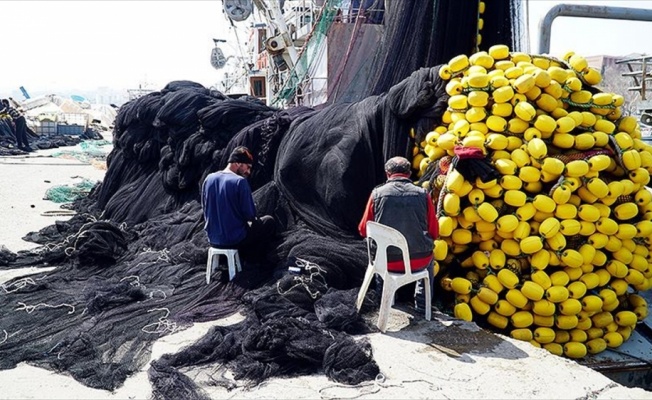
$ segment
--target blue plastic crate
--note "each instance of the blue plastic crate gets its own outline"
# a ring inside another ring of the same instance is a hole
[[[44,120],[40,122],[40,124],[35,129],[37,134],[43,136],[49,136],[56,135],[57,133],[57,122]]]
[[[59,124],[57,128],[57,133],[60,135],[81,135],[85,132],[85,127],[80,125],[69,125]]]

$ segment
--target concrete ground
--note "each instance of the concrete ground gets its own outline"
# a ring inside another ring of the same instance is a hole
[[[204,387],[212,398],[264,398],[277,399],[298,398],[351,399],[483,398],[496,399],[652,399],[652,392],[620,385],[597,372],[570,360],[559,357],[525,343],[480,329],[477,325],[457,320],[436,312],[430,322],[406,309],[392,311],[388,333],[367,335],[382,373],[375,381],[353,386],[337,384],[320,375],[269,380],[253,388],[247,388],[238,382],[233,390],[208,385],[211,376],[220,377],[223,373],[218,366],[184,371]],[[36,152],[26,157],[0,157],[0,172],[2,179],[0,190],[0,244],[14,251],[38,247],[21,239],[26,234],[68,217],[43,216],[43,212],[59,210],[58,204],[43,200],[44,193],[50,187],[78,182],[78,177],[101,179],[105,171],[96,166],[74,160],[47,157],[54,150]],[[145,399],[150,397],[151,390],[145,369],[130,378],[113,393],[83,386],[70,377],[21,363],[16,369],[0,371],[0,399]],[[174,352],[200,338],[211,326],[232,324],[242,319],[239,314],[217,321],[199,324],[161,339],[153,345],[152,360],[168,352]],[[34,271],[28,268],[20,271],[0,271],[0,284],[14,277]]]

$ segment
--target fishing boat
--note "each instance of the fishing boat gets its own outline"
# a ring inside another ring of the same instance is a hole
[[[234,97],[246,95],[255,97],[269,105],[281,107],[301,105],[312,106],[334,101],[348,86],[355,75],[357,79],[369,73],[364,63],[373,52],[383,29],[384,1],[301,0],[273,1],[254,0],[239,2],[224,0],[224,13],[234,32],[237,54],[225,57],[222,47],[230,44],[222,39],[214,39],[215,45],[211,55],[211,64],[223,73],[223,77],[217,89]],[[242,33],[244,25],[246,33]]]

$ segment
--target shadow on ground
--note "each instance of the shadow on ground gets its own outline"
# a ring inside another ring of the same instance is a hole
[[[440,312],[433,311],[431,321],[426,321],[421,313],[417,314],[413,308],[398,305],[393,308],[385,335],[394,338],[423,344],[427,346],[424,351],[437,351],[461,362],[476,363],[470,355],[482,357],[489,357],[513,360],[529,357],[526,352],[520,349],[510,342],[491,332],[481,328],[474,323],[456,319]],[[376,320],[374,319],[369,322],[375,324]]]

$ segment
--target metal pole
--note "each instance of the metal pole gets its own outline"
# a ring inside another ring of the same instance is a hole
[[[642,64],[642,69],[641,90],[641,100],[645,101],[646,100],[646,96],[647,68],[647,59],[643,57]]]
[[[551,28],[554,19],[560,16],[607,19],[645,21],[652,22],[652,10],[620,7],[600,6],[584,5],[558,4],[551,8],[539,24],[539,54],[547,54],[550,49]]]

